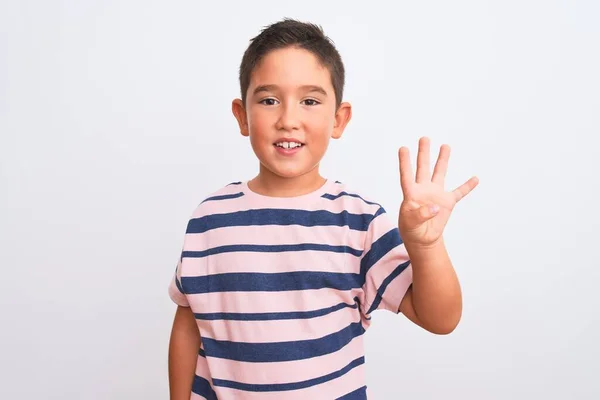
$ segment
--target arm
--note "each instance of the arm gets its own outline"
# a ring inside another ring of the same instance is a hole
[[[401,302],[400,311],[414,323],[433,333],[440,334],[449,334],[455,329],[459,322],[462,314],[462,296],[459,282],[450,259],[442,241],[431,248],[423,249],[413,248],[408,250],[413,268],[413,283]]]
[[[172,329],[169,346],[169,357],[168,361],[170,396],[170,400],[190,400],[193,379],[195,375],[196,364],[201,341],[200,336],[194,315],[189,307],[178,306],[175,316]]]
[[[432,176],[429,171],[429,140],[423,137],[419,143],[416,177],[413,175],[408,150],[404,147],[399,150],[400,176],[404,199],[400,207],[398,226],[411,262],[413,271],[413,283],[401,302],[400,311],[415,323],[433,333],[446,334],[452,332],[460,321],[462,310],[462,296],[458,279],[445,247],[442,235],[445,227],[456,204],[477,186],[478,180],[475,176],[456,189],[450,192],[445,192],[444,183],[450,150],[447,145],[442,145]]]

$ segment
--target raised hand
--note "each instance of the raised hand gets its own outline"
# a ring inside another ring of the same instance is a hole
[[[438,158],[434,168],[433,175],[430,174],[430,140],[424,136],[419,142],[416,177],[413,173],[409,151],[406,147],[400,147],[399,154],[400,179],[404,198],[400,208],[398,224],[403,241],[413,246],[430,246],[435,244],[441,237],[452,211],[457,203],[474,189],[478,184],[478,177],[473,177],[453,191],[445,191],[444,184],[450,153],[450,148],[447,144],[441,146]]]

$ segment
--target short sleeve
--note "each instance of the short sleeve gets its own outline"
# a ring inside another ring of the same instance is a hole
[[[362,289],[364,296],[361,308],[364,316],[369,318],[371,313],[376,310],[388,310],[398,315],[401,301],[412,283],[412,268],[409,257],[401,238],[397,225],[392,222],[384,209],[381,206],[369,225],[366,235],[364,250],[361,260],[360,271],[363,284]]]
[[[177,266],[170,283],[168,288],[168,292],[171,299],[175,303],[180,306],[189,307],[189,303],[186,297],[181,284],[181,258],[180,256]]]

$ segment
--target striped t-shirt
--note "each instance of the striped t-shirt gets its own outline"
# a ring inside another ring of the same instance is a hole
[[[263,196],[250,190],[246,182],[229,184],[207,198],[196,208],[187,226],[182,253],[169,289],[170,296],[176,304],[190,307],[195,316],[202,343],[198,357],[191,399],[268,399],[349,399],[367,399],[363,335],[370,324],[372,312],[381,308],[398,314],[401,300],[412,282],[412,269],[398,230],[380,205],[366,200],[340,183],[329,180],[319,189],[309,194],[288,198]]]

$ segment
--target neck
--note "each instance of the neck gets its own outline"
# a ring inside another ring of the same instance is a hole
[[[259,174],[248,183],[251,190],[262,195],[277,197],[292,197],[299,196],[310,193],[318,189],[325,183],[326,179],[321,176],[319,172],[318,166],[305,174],[294,177],[283,177],[275,174],[266,168],[261,163]]]

